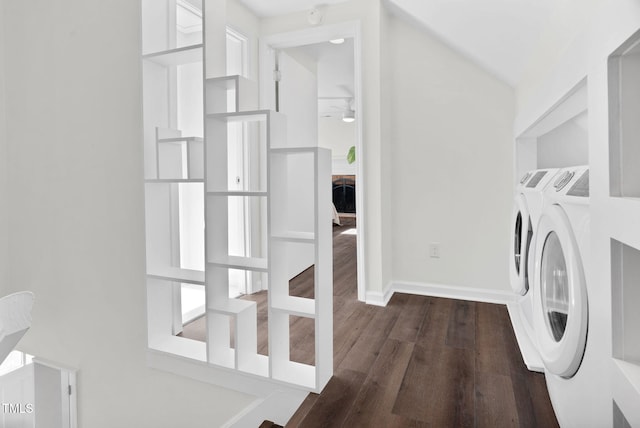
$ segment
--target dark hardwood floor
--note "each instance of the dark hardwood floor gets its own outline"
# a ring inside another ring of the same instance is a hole
[[[307,428],[320,427],[493,427],[558,427],[548,395],[543,374],[528,372],[522,361],[506,308],[500,305],[403,294],[395,294],[386,307],[369,306],[357,300],[355,235],[348,233],[355,226],[352,219],[345,219],[346,225],[334,228],[334,375],[321,394],[310,394],[286,426]],[[303,344],[309,342],[308,326],[305,319],[294,319],[291,324],[292,360],[313,363],[313,349]],[[309,271],[291,280],[292,294],[305,295],[311,287],[313,276]],[[184,336],[195,338],[204,338],[204,322],[197,321],[185,328]],[[250,296],[259,304],[259,315],[264,305],[262,296]],[[267,338],[264,334],[258,347],[265,352]]]

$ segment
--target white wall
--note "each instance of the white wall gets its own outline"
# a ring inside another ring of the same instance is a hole
[[[393,18],[389,25],[389,63],[394,65],[390,71],[391,125],[389,146],[392,163],[390,176],[384,176],[382,180],[390,180],[391,192],[393,251],[393,277],[395,281],[468,287],[490,290],[509,290],[509,282],[506,264],[509,241],[509,225],[511,211],[513,142],[512,129],[514,106],[514,94],[511,88],[455,52],[423,30],[402,18]],[[429,258],[428,245],[433,242],[441,245],[441,258]]]
[[[333,174],[335,174],[336,164],[343,166],[343,165],[350,147],[356,145],[356,122],[347,123],[338,118],[331,117],[325,118],[320,117],[318,123],[318,145],[331,150],[334,161]]]
[[[585,165],[589,164],[588,147],[589,140],[588,135],[588,113],[584,112],[579,115],[566,122],[537,139],[537,168],[555,168],[580,165]]]
[[[6,132],[5,107],[5,76],[4,66],[5,62],[4,53],[4,10],[0,6],[0,296],[4,296],[8,277],[8,268],[7,261],[9,245],[8,238],[8,209],[9,205],[8,196],[8,158]]]
[[[21,349],[37,356],[79,369],[78,389],[79,427],[135,426],[140,427],[208,427],[225,422],[252,401],[246,396],[207,384],[146,368],[145,266],[140,41],[140,4],[129,0],[99,1],[54,0],[46,2],[4,1],[6,46],[7,110],[11,210],[9,214],[9,285],[3,291],[34,290],[36,298],[32,327],[20,344]]]

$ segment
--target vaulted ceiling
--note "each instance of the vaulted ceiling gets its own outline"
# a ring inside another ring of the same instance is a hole
[[[533,51],[546,24],[559,2],[558,0],[384,0],[396,13],[408,15],[446,43],[502,80],[515,87],[520,81]],[[344,2],[349,0],[240,0],[261,16],[273,16],[312,9],[319,3],[327,5]]]

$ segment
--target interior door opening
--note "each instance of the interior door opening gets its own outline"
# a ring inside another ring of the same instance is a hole
[[[359,161],[363,155],[360,87],[360,48],[357,28],[347,25],[321,27],[268,37],[261,42],[261,98],[264,102],[262,108],[277,108],[287,116],[293,115],[294,126],[310,127],[294,107],[287,109],[287,104],[292,102],[287,98],[298,97],[311,84],[307,81],[291,82],[288,68],[293,61],[296,67],[305,70],[316,77],[315,94],[317,109],[314,116],[318,145],[332,150],[332,186],[335,224],[346,228],[343,233],[356,235],[357,245],[357,276],[358,300],[365,301],[364,277],[363,227],[363,198],[364,182],[362,174],[362,166]],[[350,163],[348,159],[350,150],[355,154],[355,162]],[[296,79],[300,73],[293,72]]]

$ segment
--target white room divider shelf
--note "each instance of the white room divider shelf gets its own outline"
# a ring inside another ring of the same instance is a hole
[[[208,80],[206,106],[211,106],[208,96],[230,96],[228,91],[232,90],[235,101],[225,104],[231,111],[206,114],[205,149],[205,175],[207,202],[207,268],[219,268],[215,275],[207,275],[207,294],[212,288],[220,301],[209,301],[210,314],[208,318],[210,334],[221,336],[221,340],[209,338],[219,344],[210,347],[211,363],[229,366],[233,349],[228,349],[228,316],[235,327],[235,369],[320,392],[332,374],[332,307],[330,151],[315,147],[288,147],[286,140],[286,118],[279,113],[268,110],[241,111],[238,106],[251,103],[242,96],[242,87],[248,81],[232,77]],[[255,306],[242,304],[242,311],[233,314],[212,308],[229,308],[228,275],[224,268],[267,272],[269,357],[256,353],[256,323]],[[259,256],[240,257],[228,255],[228,228],[223,226],[228,222],[229,200],[232,196],[260,200],[260,208],[249,213],[258,217],[258,221],[250,220],[264,232],[259,239]],[[290,323],[293,316],[314,320],[313,346],[315,350],[315,366],[290,360],[291,351]],[[290,252],[300,251],[301,247],[312,256],[308,263],[314,267],[314,299],[289,295],[289,282],[292,276],[289,261]],[[228,160],[233,147],[231,125],[244,130],[244,143],[249,147],[251,171],[244,175],[254,178],[248,183],[233,183]],[[305,228],[300,228],[290,217],[289,210],[300,195],[313,201],[302,214],[307,219]],[[306,172],[302,178],[292,167],[295,163]],[[296,183],[300,194],[292,194],[291,183]],[[243,190],[230,189],[238,184]],[[211,110],[221,109],[220,103]]]
[[[212,378],[224,373],[224,386],[233,387],[233,379],[246,386],[247,378],[256,384],[293,387],[320,392],[333,374],[332,296],[331,159],[329,151],[317,148],[295,148],[296,142],[288,142],[286,118],[278,112],[259,109],[257,83],[238,74],[209,78],[204,70],[202,35],[181,32],[177,10],[181,6],[172,0],[143,0],[143,66],[148,341],[149,348],[176,362],[176,371],[187,362],[192,370],[211,369]],[[183,324],[180,302],[183,284],[200,285],[204,291],[205,341],[197,341],[178,336]],[[312,297],[291,295],[288,281],[306,269],[313,269]],[[184,242],[196,241],[204,271],[188,268],[182,253],[195,251]],[[225,51],[209,47],[207,62],[224,71]],[[223,47],[222,27],[207,30],[207,42]],[[301,338],[291,334],[290,326],[298,322],[307,324],[313,333]],[[311,349],[305,364],[293,359],[298,341],[304,341],[305,351]],[[253,293],[267,294],[266,304],[251,301]],[[203,86],[194,91],[195,75]]]

